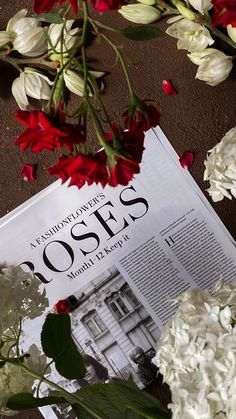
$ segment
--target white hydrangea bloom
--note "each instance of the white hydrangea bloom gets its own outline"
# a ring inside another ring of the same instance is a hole
[[[236,198],[236,126],[229,131],[225,135],[222,139],[214,148],[210,150],[207,159],[204,163],[205,167],[204,176],[204,181],[208,180],[210,183],[210,187],[208,191],[214,202],[220,201],[225,197],[232,199],[232,196]]]
[[[25,392],[33,394],[34,392],[34,388],[35,378],[21,371],[20,367],[17,365],[13,365],[7,362],[0,370],[0,414],[5,414],[3,415],[10,416],[16,414],[17,412],[11,410],[6,407],[6,403],[8,398],[18,393]],[[46,356],[41,354],[37,347],[33,343],[27,352],[30,356],[24,360],[24,365],[29,368],[35,373],[41,375],[45,368],[47,364],[47,360]],[[15,355],[12,352],[11,355]]]
[[[226,283],[219,281],[211,295],[207,290],[193,289],[186,292],[178,298],[179,307],[174,317],[167,323],[166,328],[157,345],[157,351],[153,361],[159,368],[165,382],[169,384],[172,394],[172,402],[169,406],[175,419],[236,419],[236,288],[236,281]]]
[[[166,31],[167,34],[177,39],[178,39],[177,46],[178,49],[182,49],[187,50],[191,52],[194,52],[205,49],[209,45],[213,45],[214,41],[210,34],[209,30],[205,26],[181,16],[177,16],[168,20],[168,23],[172,23]]]
[[[0,298],[0,333],[5,334],[11,328],[18,329],[20,317],[32,319],[42,314],[48,305],[48,300],[45,296],[45,289],[41,292],[39,288],[41,282],[31,273],[25,273],[21,267],[11,266],[2,270],[3,272],[0,276],[0,287],[1,291]]]

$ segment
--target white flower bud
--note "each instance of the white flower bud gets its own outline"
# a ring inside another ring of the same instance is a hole
[[[141,3],[152,6],[156,4],[156,0],[138,0],[139,3]]]
[[[202,14],[204,14],[204,12],[208,11],[212,6],[211,0],[189,0],[190,5],[196,10],[198,11]]]
[[[236,28],[234,27],[230,24],[231,25],[227,25],[227,31],[230,38],[236,43]]]
[[[225,54],[217,49],[210,48],[202,51],[192,53],[187,55],[191,61],[199,66],[196,76],[199,80],[203,80],[208,84],[212,86],[216,86],[227,78],[233,66],[232,57]]]
[[[29,96],[35,99],[42,99],[47,100],[50,98],[51,90],[49,86],[53,84],[46,76],[39,72],[35,70],[30,68],[26,68],[20,75],[19,77],[15,79],[12,85],[12,93],[20,109],[25,110],[27,109],[29,104],[27,96]]]
[[[73,93],[77,95],[82,97],[84,93],[84,78],[74,71],[69,69],[67,69],[63,74],[64,79],[66,87]],[[104,72],[96,71],[89,71],[89,75],[93,76],[94,78],[98,78],[102,77],[105,73]],[[93,96],[91,90],[89,86],[87,86],[89,94],[89,96]],[[103,89],[103,84],[102,87]]]
[[[214,42],[208,30],[205,26],[199,24],[188,19],[177,16],[169,20],[168,23],[174,22],[166,31],[167,34],[177,39],[178,39],[177,46],[178,49],[185,49],[191,52],[202,50],[208,46],[213,44]]]
[[[7,31],[15,33],[15,38],[13,44],[14,49],[20,53],[27,56],[37,56],[43,54],[47,49],[47,45],[45,33],[45,29],[40,27],[40,22],[36,18],[26,17],[27,11],[26,9],[21,9],[15,16],[9,20],[7,27]]]
[[[186,18],[190,20],[195,20],[195,13],[191,10],[186,7],[181,1],[177,1],[176,3],[176,7],[182,15]]]
[[[75,21],[73,20],[67,20],[65,25],[63,24],[50,24],[48,31],[48,35],[50,40],[48,44],[49,53],[52,49],[52,54],[50,57],[52,60],[55,53],[58,60],[58,54],[67,54],[72,48],[76,47],[79,41],[79,37],[75,35],[77,35],[79,28],[70,29]]]
[[[136,23],[145,24],[151,23],[159,19],[161,15],[160,11],[154,7],[151,6],[146,4],[138,3],[140,4],[132,4],[126,5],[121,7],[118,11],[123,17],[129,21]]]

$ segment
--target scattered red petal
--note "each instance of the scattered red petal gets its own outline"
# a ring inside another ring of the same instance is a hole
[[[179,159],[180,165],[183,167],[181,168],[187,169],[191,167],[193,163],[194,157],[194,156],[193,152],[191,152],[185,151]]]
[[[24,164],[21,171],[21,176],[25,182],[26,181],[32,182],[36,180],[35,173],[36,165],[34,164]]]
[[[162,86],[164,91],[167,95],[173,95],[177,94],[177,92],[173,86],[170,80],[163,80]]]

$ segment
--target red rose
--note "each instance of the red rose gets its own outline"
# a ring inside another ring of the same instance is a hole
[[[70,303],[68,299],[63,299],[65,300],[60,300],[55,304],[53,308],[56,313],[61,314],[65,314],[70,312],[71,310]]]
[[[211,0],[212,3],[214,8],[214,13],[212,19],[213,26],[223,25],[225,27],[230,24],[234,27],[236,27],[236,1],[234,0]]]
[[[152,105],[147,105],[143,102],[138,102],[136,106],[132,106],[123,113],[124,121],[125,128],[132,130],[139,130],[146,131],[152,127],[154,127],[159,124],[160,115],[156,108]]]
[[[106,166],[106,154],[102,151],[94,155],[79,154],[78,156],[68,157],[64,156],[60,157],[58,163],[52,167],[48,169],[49,174],[55,175],[62,179],[62,183],[63,183],[70,178],[70,182],[69,186],[75,185],[80,189],[87,181],[88,185],[94,183],[99,184],[100,182],[103,187],[107,184],[108,178],[108,172]]]
[[[53,151],[57,148],[61,149],[64,144],[67,147],[68,151],[72,152],[74,144],[84,142],[84,137],[81,135],[79,126],[74,126],[67,124],[62,125],[62,129],[57,128],[45,113],[41,111],[33,111],[29,112],[20,110],[17,113],[16,119],[26,127],[25,131],[16,139],[16,145],[20,145],[22,150],[24,150],[30,146],[33,153],[37,153],[44,149],[51,151]]]
[[[57,2],[60,7],[64,0],[33,0],[33,7],[34,11],[38,14],[51,11],[55,4],[56,4]],[[77,0],[68,0],[70,4],[73,11],[77,14],[78,10],[78,7]]]
[[[133,179],[134,174],[139,173],[140,169],[139,164],[141,161],[144,148],[143,144],[144,140],[144,132],[138,130],[128,131],[120,131],[119,136],[119,144],[121,151],[125,158],[120,157],[116,156],[115,159],[116,163],[114,167],[110,169],[110,174],[108,182],[109,186],[126,185]],[[111,140],[111,135],[107,134],[107,138],[110,143]]]
[[[124,0],[90,0],[90,2],[93,6],[96,11],[101,12],[118,9],[120,6],[126,4],[126,1]]]

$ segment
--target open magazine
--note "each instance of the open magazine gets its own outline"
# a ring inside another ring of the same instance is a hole
[[[75,187],[61,186],[59,180],[0,220],[0,252],[2,265],[19,264],[26,270],[31,269],[42,282],[50,303],[50,310],[58,300],[69,297],[74,306],[71,315],[73,337],[81,352],[94,359],[104,372],[104,381],[112,377],[127,379],[130,375],[141,389],[151,380],[151,371],[142,371],[135,359],[135,350],[140,347],[147,358],[151,358],[163,326],[176,309],[170,302],[173,298],[190,287],[210,287],[222,276],[226,281],[236,277],[235,243],[230,235],[188,172],[180,167],[177,155],[159,127],[146,133],[144,154],[140,174],[126,187],[104,188],[94,185],[79,190]],[[52,370],[51,379],[73,391],[92,382],[93,377],[86,376],[85,380],[69,382]],[[73,411],[65,406],[56,407],[40,409],[46,418],[74,418]],[[29,323],[25,340],[40,344],[40,332],[45,316]],[[46,394],[47,389],[42,387],[42,393]]]

